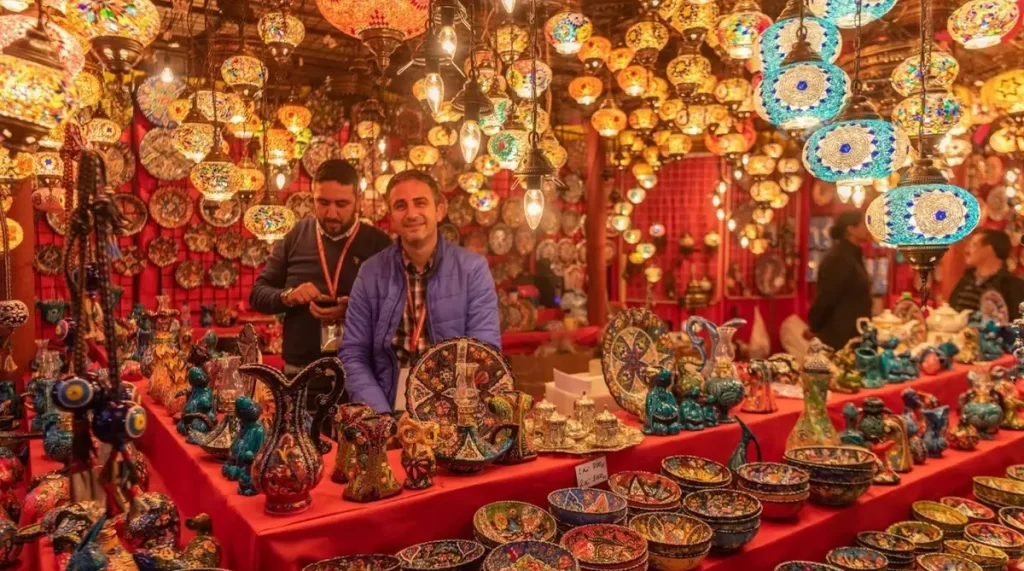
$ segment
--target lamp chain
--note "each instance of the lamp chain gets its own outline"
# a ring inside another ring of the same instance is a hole
[[[862,87],[860,79],[860,66],[862,43],[862,16],[863,0],[857,0],[855,20],[856,25],[855,36],[855,42],[854,75],[852,83],[852,89],[853,95],[859,95],[861,91]]]
[[[918,74],[921,85],[920,98],[918,138],[918,149],[919,159],[924,159],[924,126],[926,114],[927,90],[927,84],[929,73],[931,51],[928,36],[930,28],[930,10],[931,4],[929,0],[921,0],[920,35],[920,56],[918,70]]]

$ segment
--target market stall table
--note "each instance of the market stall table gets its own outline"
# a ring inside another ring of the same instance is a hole
[[[455,476],[440,472],[432,488],[418,492],[404,491],[398,496],[375,503],[361,504],[341,500],[343,487],[328,480],[334,457],[333,451],[325,457],[325,478],[313,492],[313,506],[306,512],[285,518],[264,514],[264,498],[237,496],[234,484],[221,477],[220,465],[196,447],[185,444],[165,410],[145,396],[142,402],[151,415],[151,423],[140,443],[185,513],[210,512],[227,557],[226,566],[235,569],[281,571],[295,569],[316,560],[344,554],[393,552],[415,543],[435,539],[472,536],[472,514],[482,505],[499,500],[521,500],[545,506],[550,491],[576,485],[575,467],[585,458],[546,455],[531,463],[490,468],[478,475]],[[741,554],[709,561],[706,567],[722,570],[764,568],[767,563],[821,555],[829,548],[852,541],[855,532],[905,519],[911,501],[969,491],[971,475],[1000,472],[1002,466],[1024,461],[1024,433],[1003,432],[996,441],[984,442],[975,453],[948,452],[942,460],[932,460],[904,476],[904,484],[890,488],[875,487],[854,506],[839,511],[809,505],[794,524],[766,523],[756,539]],[[640,446],[607,455],[609,474],[628,469],[657,471],[664,456],[693,453],[724,462],[739,440],[739,426],[733,424],[671,437],[648,437]],[[901,391],[908,386],[934,394],[945,404],[951,404],[967,389],[966,376],[972,367],[958,366],[952,371],[853,395],[832,395],[827,406],[835,424],[840,427],[842,405],[877,395],[893,410],[902,411]],[[802,409],[802,401],[778,399],[779,411],[768,415],[740,414],[759,439],[765,460],[780,460],[788,436]],[[396,450],[389,454],[390,465],[401,480],[404,476]],[[1009,364],[1009,356],[998,363]]]

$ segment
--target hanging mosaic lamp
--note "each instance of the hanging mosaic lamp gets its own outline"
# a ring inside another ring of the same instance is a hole
[[[415,145],[409,151],[409,161],[416,167],[421,170],[426,170],[436,164],[440,159],[440,151],[435,147],[428,145]]]
[[[257,238],[268,243],[273,243],[284,238],[296,223],[296,217],[291,208],[280,204],[270,203],[265,203],[250,207],[245,214],[243,222],[245,228]]]
[[[677,90],[682,97],[687,97],[694,93],[712,74],[711,62],[694,49],[687,49],[668,63],[666,70],[666,76],[668,80]]]
[[[230,87],[232,91],[248,101],[257,98],[265,85],[267,74],[267,69],[262,60],[255,56],[246,44],[242,49],[238,54],[228,57],[221,66],[221,75],[226,85]]]
[[[830,22],[843,29],[852,29],[857,27],[857,4],[861,3],[860,25],[864,26],[886,15],[896,5],[896,0],[808,0],[807,6],[813,14]]]
[[[488,152],[490,156],[497,160],[501,168],[511,170],[517,169],[525,156],[529,146],[529,135],[527,130],[517,121],[513,119],[506,127],[488,140]]]
[[[434,147],[442,148],[451,146],[458,142],[458,133],[455,129],[441,125],[436,125],[429,130],[427,136],[427,142]]]
[[[750,81],[743,77],[731,77],[718,82],[714,91],[714,95],[718,102],[726,106],[731,110],[735,111],[739,109],[745,101],[751,97],[753,93],[752,87]]]
[[[672,133],[665,142],[659,146],[659,150],[663,157],[668,160],[676,160],[680,159],[690,152],[693,146],[692,139],[688,136],[682,133]]]
[[[639,107],[631,112],[628,116],[628,122],[631,128],[639,132],[640,134],[645,135],[652,131],[657,127],[659,120],[657,113],[652,109],[648,107]]]
[[[849,97],[850,81],[845,72],[834,64],[825,62],[817,55],[806,41],[798,41],[778,69],[766,72],[758,88],[755,106],[762,118],[776,126],[788,130],[800,130],[814,127],[837,116]]]
[[[519,60],[529,45],[529,34],[527,30],[513,21],[509,20],[496,29],[494,35],[495,49],[500,60],[506,65],[510,65]]]
[[[1012,0],[969,0],[954,11],[947,21],[947,29],[952,39],[967,49],[982,49],[996,45],[1015,28],[1020,18],[1020,8],[1017,2]]]
[[[294,157],[296,142],[296,136],[285,128],[278,120],[266,134],[266,148],[264,149],[267,162],[274,166],[282,167],[288,165]]]
[[[730,13],[719,18],[712,33],[716,41],[730,58],[740,60],[748,59],[753,55],[758,36],[772,24],[772,20],[760,11],[759,5],[753,0],[739,0]]]
[[[250,141],[250,148],[244,155],[242,159],[237,165],[240,178],[238,189],[238,193],[241,199],[247,200],[263,189],[265,185],[265,173],[255,162],[252,157],[254,143]]]
[[[631,48],[623,46],[614,49],[610,52],[606,62],[607,67],[612,73],[616,73],[624,69],[632,63],[635,54]]]
[[[607,38],[600,36],[593,36],[583,42],[577,55],[580,61],[584,63],[585,67],[592,72],[597,71],[605,62],[608,58],[612,49],[612,44]]]
[[[578,53],[583,45],[591,36],[593,32],[593,26],[591,20],[582,13],[567,10],[563,10],[548,19],[544,26],[545,35],[547,40],[557,52],[563,55],[573,55]]]
[[[490,113],[482,115],[478,123],[483,133],[488,136],[492,136],[501,130],[511,113],[513,105],[511,100],[506,97],[491,97],[490,100],[492,105],[493,111]]]
[[[246,106],[242,98],[234,93],[219,91],[213,91],[209,89],[202,89],[195,92],[193,99],[193,107],[198,110],[207,121],[219,124],[239,123],[245,121],[246,111]]]
[[[312,113],[306,106],[299,103],[291,98],[287,103],[278,109],[277,116],[286,129],[296,135],[308,127],[312,119]]]
[[[85,66],[87,50],[92,49],[87,42],[85,47],[70,33],[61,27],[51,18],[44,18],[43,23],[43,30],[51,42],[61,65],[72,78],[76,78]],[[15,41],[24,37],[29,31],[39,27],[38,18],[33,16],[13,15],[0,16],[0,51]]]
[[[908,97],[896,105],[892,113],[893,123],[904,130],[913,141],[921,137],[927,156],[931,156],[937,151],[937,146],[943,137],[961,123],[962,107],[960,102],[952,92],[941,91],[926,93],[923,110],[921,98],[917,95]]]
[[[71,2],[67,4],[69,20],[75,22],[77,28],[87,30],[91,38],[93,51],[107,69],[117,74],[124,75],[128,74],[140,60],[142,53],[157,37],[161,30],[161,20],[160,13],[150,0],[94,0],[87,2]]]
[[[719,15],[718,5],[714,2],[705,2],[697,3],[692,2],[683,2],[679,9],[667,17],[662,16],[672,28],[680,34],[689,45],[696,45],[702,42],[708,30],[714,27]]]
[[[568,89],[569,94],[579,105],[589,105],[595,102],[599,98],[603,91],[603,83],[599,78],[592,76],[581,76],[573,79],[570,83]]]
[[[777,20],[760,35],[758,41],[758,56],[762,71],[770,71],[778,69],[798,41],[800,22],[797,0],[790,0]],[[842,51],[842,38],[837,26],[822,18],[805,14],[803,20],[809,46],[824,62],[835,63]]]
[[[904,60],[894,68],[890,76],[890,83],[897,93],[905,97],[920,93],[922,86],[922,76],[926,77],[927,91],[944,91],[951,90],[960,70],[959,62],[948,52],[938,49],[932,49],[927,59],[928,63],[927,73],[922,73],[920,55],[914,55]]]
[[[214,143],[214,126],[202,116],[198,109],[193,108],[182,122],[172,133],[172,143],[175,149],[184,157],[196,163],[201,162],[210,152]]]
[[[626,94],[633,97],[637,97],[643,94],[648,88],[651,77],[651,73],[649,69],[640,65],[631,65],[618,72],[616,79],[619,86]]]
[[[600,107],[591,117],[591,124],[598,132],[603,137],[616,137],[627,125],[627,117],[625,113],[617,107],[613,97],[607,97]]]
[[[377,64],[382,71],[388,68],[391,56],[401,43],[426,31],[429,4],[420,0],[317,0],[316,4],[326,20],[344,33],[360,40],[376,57]]]
[[[550,128],[550,115],[542,107],[531,102],[523,101],[516,108],[515,119],[521,124],[532,130],[536,125],[536,131],[540,134],[546,133]]]
[[[653,167],[645,162],[638,162],[631,167],[631,171],[638,184],[647,190],[651,190],[658,183],[658,178]]]
[[[277,62],[283,64],[287,63],[295,49],[305,38],[305,27],[299,19],[286,12],[278,11],[272,11],[264,14],[258,22],[257,26],[260,38],[268,48],[271,54]]]
[[[213,150],[204,160],[193,167],[190,174],[190,180],[195,188],[209,201],[218,202],[232,198],[241,186],[242,178],[238,168],[222,150],[220,144],[215,144]]]
[[[981,88],[980,97],[982,104],[1003,115],[1011,115],[1024,114],[1024,69],[1017,68],[1001,73],[985,81]]]
[[[256,136],[260,131],[262,127],[262,122],[259,117],[255,112],[247,113],[243,121],[238,123],[230,122],[226,125],[227,132],[234,138],[242,140],[249,140]]]
[[[552,72],[550,67],[542,61],[531,59],[521,59],[513,64],[507,72],[508,83],[518,97],[522,99],[533,99],[542,95],[552,83]]]
[[[630,26],[625,32],[625,44],[634,51],[634,60],[642,65],[649,66],[655,63],[661,50],[666,46],[669,38],[669,31],[667,26],[653,19],[645,18]]]

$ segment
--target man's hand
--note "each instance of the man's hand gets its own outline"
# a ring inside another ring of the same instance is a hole
[[[323,302],[326,301],[337,301],[337,305],[327,307],[323,307],[314,302],[309,305],[310,312],[313,316],[322,321],[343,323],[345,312],[347,307],[348,297],[344,297],[337,300],[333,300],[326,296],[320,296],[317,301]]]
[[[304,305],[308,304],[321,297],[322,293],[312,282],[306,282],[292,290],[287,296],[286,303],[291,306]]]

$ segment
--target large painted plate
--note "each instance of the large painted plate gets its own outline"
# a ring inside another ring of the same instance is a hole
[[[475,416],[479,432],[486,438],[494,431],[498,421],[487,406],[488,399],[502,392],[512,390],[514,386],[511,368],[500,352],[485,343],[470,338],[453,338],[432,346],[411,368],[406,387],[406,408],[413,419],[435,421],[440,425],[440,442],[454,437],[457,420],[457,408],[455,400],[458,364],[479,364],[473,380],[479,394]]]
[[[121,142],[119,142],[111,146],[99,150],[106,168],[107,185],[114,188],[115,190],[131,181],[135,174],[135,157],[129,146]]]
[[[1009,315],[1007,303],[998,291],[993,289],[988,289],[982,293],[979,303],[979,308],[985,319],[994,321],[1000,325],[1005,325],[1009,323]]]
[[[183,179],[190,174],[193,163],[181,155],[174,147],[170,129],[154,128],[147,132],[140,143],[139,158],[143,166],[151,175],[160,180],[167,181],[175,181]]]
[[[673,351],[666,327],[662,320],[645,308],[632,308],[618,314],[609,324],[602,340],[602,372],[610,393],[621,408],[643,419],[646,398],[649,387],[646,372],[648,367],[671,367]]]
[[[136,90],[136,99],[139,108],[145,116],[154,126],[173,128],[178,125],[171,117],[170,112],[171,104],[178,99],[186,87],[184,81],[174,77],[169,83],[158,76],[153,76],[142,82]]]

